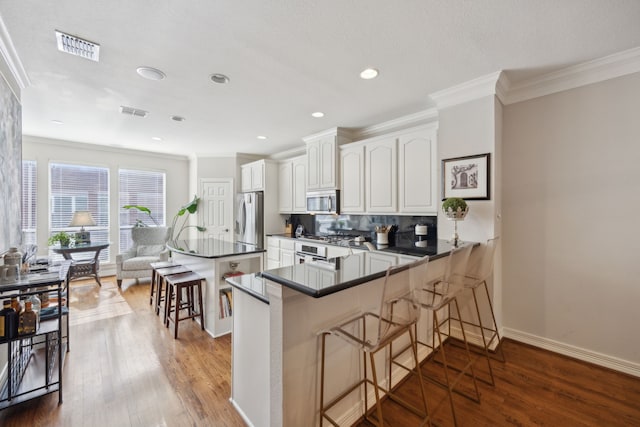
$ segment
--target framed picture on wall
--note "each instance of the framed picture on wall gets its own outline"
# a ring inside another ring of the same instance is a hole
[[[457,197],[469,200],[488,200],[490,197],[489,191],[490,163],[490,153],[461,157],[446,159],[442,159],[442,199],[453,197]]]

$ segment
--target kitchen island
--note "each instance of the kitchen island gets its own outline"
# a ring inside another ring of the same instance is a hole
[[[174,261],[190,269],[206,279],[203,294],[205,330],[214,338],[231,332],[233,308],[233,300],[230,287],[225,281],[225,276],[236,274],[258,272],[262,270],[264,265],[264,249],[254,245],[230,242],[211,238],[171,241],[166,244]]]
[[[387,267],[408,263],[419,258],[390,252],[372,251],[353,254],[323,262],[299,264],[228,279],[229,283],[240,291],[234,294],[235,311],[233,327],[232,402],[251,426],[282,426],[319,425],[320,332],[355,314],[376,307],[379,303]],[[329,401],[358,379],[362,359],[358,352],[339,339],[329,337],[327,341],[325,399]],[[362,414],[361,399],[355,395],[337,408],[334,416],[340,425],[352,425]],[[442,240],[430,260],[429,275],[435,277],[444,271],[444,259],[452,247]],[[419,325],[419,333],[426,333],[427,320],[423,319]],[[428,356],[426,348],[421,350],[420,358]],[[394,380],[402,379],[402,375],[394,373]],[[384,354],[379,354],[383,363]]]

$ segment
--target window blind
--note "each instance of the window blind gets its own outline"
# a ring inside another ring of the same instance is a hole
[[[126,169],[119,169],[119,220],[120,252],[124,252],[132,246],[130,229],[139,221],[148,226],[166,226],[166,190],[165,185],[166,177],[164,172],[149,171]],[[150,210],[152,217],[136,209],[123,209],[125,205],[143,206]]]
[[[26,160],[22,160],[22,214],[21,218],[23,239],[23,246],[37,243],[36,226],[36,222],[37,202],[36,198],[37,190],[37,165],[36,161]]]
[[[50,163],[49,169],[50,175],[50,213],[49,218],[51,235],[62,230],[72,234],[80,230],[76,227],[68,227],[75,210],[86,210],[90,211],[96,223],[94,227],[85,227],[85,230],[91,232],[91,243],[109,243],[109,172],[108,168],[57,163]],[[100,253],[100,260],[109,260],[109,247]],[[61,256],[50,251],[50,256],[53,261],[62,260]],[[83,254],[79,253],[77,259],[89,258],[93,255],[89,253]]]

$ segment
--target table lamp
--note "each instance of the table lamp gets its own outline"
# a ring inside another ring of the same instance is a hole
[[[84,226],[95,226],[96,223],[89,211],[76,211],[73,215],[72,219],[68,227],[81,227],[80,231],[75,234],[75,238],[76,244],[90,243],[90,231],[85,231]]]

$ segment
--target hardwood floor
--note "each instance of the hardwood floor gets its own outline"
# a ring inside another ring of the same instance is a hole
[[[0,412],[0,426],[244,426],[243,421],[230,403],[230,335],[213,340],[201,331],[195,322],[181,322],[179,340],[174,340],[170,330],[164,328],[148,303],[148,284],[126,286],[133,281],[125,281],[123,295],[133,312],[124,311],[106,319],[102,310],[95,320],[71,326],[71,350],[67,355],[64,372],[64,403],[58,407],[56,393]],[[574,360],[512,341],[505,340],[504,347],[507,363],[494,363],[497,387],[478,382],[483,401],[480,405],[456,395],[457,418],[460,426],[640,426],[640,379]],[[71,284],[71,306],[84,307],[109,303],[95,283],[78,281]],[[393,402],[387,401],[384,405],[389,420],[396,426],[418,425],[417,421],[399,410]],[[438,425],[452,426],[451,412],[445,400],[434,415]],[[444,398],[444,391],[430,385],[427,390],[431,410]],[[419,394],[414,378],[402,384],[400,393],[415,400]],[[441,368],[431,363],[423,367],[424,371],[438,376]],[[476,365],[478,377],[486,377],[486,368],[480,360]],[[450,345],[452,359],[460,353]],[[357,426],[370,426],[366,421]],[[114,282],[116,278],[104,278]]]

